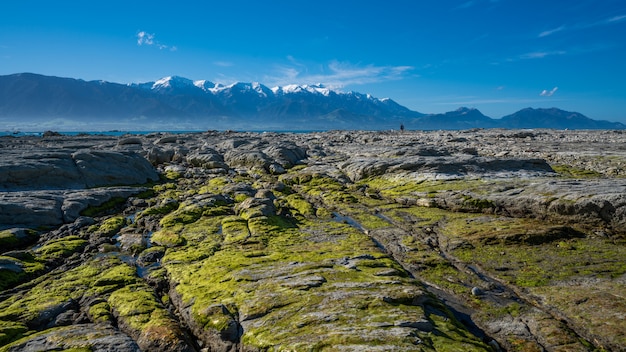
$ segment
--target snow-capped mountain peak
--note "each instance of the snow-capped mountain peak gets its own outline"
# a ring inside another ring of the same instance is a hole
[[[175,88],[183,87],[194,86],[194,82],[191,80],[183,77],[177,76],[169,76],[158,80],[153,83],[152,88],[154,90],[158,90],[164,88],[172,88],[177,87]]]
[[[332,90],[328,88],[321,84],[311,85],[305,85],[292,84],[288,85],[282,86],[277,86],[270,89],[276,94],[295,94],[309,92],[307,93],[320,94],[325,96],[329,96]]]
[[[193,82],[194,85],[199,88],[206,92],[207,91],[208,91],[216,86],[216,84],[207,80],[197,80]]]

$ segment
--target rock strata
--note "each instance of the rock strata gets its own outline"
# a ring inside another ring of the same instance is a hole
[[[0,351],[83,349],[97,351],[243,351],[374,350],[553,351],[624,350],[626,300],[619,293],[626,289],[626,183],[624,177],[626,135],[618,131],[476,130],[469,131],[337,132],[298,134],[216,132],[122,136],[59,136],[3,138],[0,143],[0,233]]]

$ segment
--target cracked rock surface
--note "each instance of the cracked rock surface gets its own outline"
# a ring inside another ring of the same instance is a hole
[[[302,134],[218,132],[108,136],[2,137],[0,148],[0,351],[79,350],[104,351],[450,351],[624,351],[626,331],[626,177],[626,136],[621,131],[475,130],[382,132],[338,131]]]

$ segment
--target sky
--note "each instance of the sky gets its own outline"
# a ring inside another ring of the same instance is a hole
[[[291,84],[322,84],[344,92],[355,91],[393,100],[413,110],[425,113],[441,113],[463,107],[477,108],[487,116],[498,118],[527,107],[540,108],[554,107],[582,113],[590,118],[626,122],[626,0],[541,1],[531,0],[384,0],[270,0],[174,1],[92,0],[88,1],[4,0],[0,6],[0,75],[29,72],[47,75],[123,83],[148,82],[175,75],[195,80],[203,79],[227,85],[236,82],[259,82],[270,87]]]

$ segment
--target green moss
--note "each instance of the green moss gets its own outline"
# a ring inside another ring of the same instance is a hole
[[[294,209],[299,214],[303,216],[308,217],[315,216],[316,211],[312,204],[306,200],[300,195],[296,193],[286,196],[285,198],[290,208]]]
[[[126,198],[118,197],[114,197],[99,206],[91,206],[81,212],[81,215],[86,216],[92,217],[106,213],[112,210],[117,208],[126,202]]]
[[[471,249],[458,249],[453,252],[460,259],[467,262],[475,262],[492,274],[508,282],[524,287],[537,287],[578,277],[602,277],[609,278],[618,277],[626,272],[626,264],[618,258],[623,258],[626,253],[626,248],[605,239],[583,238],[577,238],[557,242],[551,242],[535,245],[517,245],[513,247],[501,243],[482,246]]]
[[[457,238],[474,243],[485,243],[490,244],[499,242],[513,244],[519,243],[532,244],[540,244],[557,240],[585,236],[582,232],[576,230],[569,227],[554,225],[536,219],[518,218],[514,218],[475,214],[462,217],[456,215],[448,217],[442,227],[442,233],[453,238]]]
[[[171,227],[177,224],[188,224],[194,222],[200,218],[205,210],[201,207],[195,204],[188,205],[182,204],[176,211],[175,211],[163,217],[160,222],[161,226],[166,227]]]
[[[148,328],[167,327],[174,327],[176,324],[169,315],[167,311],[162,305],[150,287],[143,283],[139,283],[126,286],[114,292],[109,296],[108,303],[118,319],[123,321],[130,326],[130,328],[139,332],[145,332]],[[164,336],[159,337],[164,339]]]
[[[450,314],[430,314],[429,318],[440,330],[445,331],[445,335],[437,334],[430,334],[424,338],[431,341],[434,350],[443,352],[464,351],[480,351],[491,350],[491,348],[486,348],[484,344],[480,342],[457,322]]]
[[[388,176],[380,176],[360,181],[358,185],[365,185],[375,192],[378,192],[381,196],[392,199],[408,196],[426,196],[444,191],[462,191],[470,189],[481,194],[486,191],[485,186],[489,186],[490,184],[482,180],[416,180],[411,178]]]
[[[168,181],[174,181],[182,177],[183,176],[182,173],[172,170],[167,170],[166,172],[162,174],[163,178]]]
[[[177,188],[176,184],[172,182],[168,182],[168,183],[154,185],[153,188],[154,191],[160,194],[162,193],[166,193],[166,191],[170,190],[174,190]]]
[[[37,240],[37,231],[29,229],[26,229],[22,235],[19,234],[10,230],[6,230],[0,231],[0,248],[7,249],[17,248],[33,242]]]
[[[122,287],[138,280],[135,273],[134,268],[113,257],[103,257],[88,262],[76,268],[67,271],[50,273],[43,277],[27,291],[20,295],[14,295],[0,303],[0,326],[5,325],[10,322],[27,326],[40,317],[46,311],[71,300],[78,301],[85,296],[93,296],[106,295]]]
[[[93,225],[89,228],[89,232],[95,232],[100,233],[106,236],[110,236],[115,234],[121,230],[125,226],[129,223],[126,218],[122,216],[115,216],[105,220],[98,225]]]
[[[387,343],[414,349],[415,339],[394,337],[392,341],[375,325],[368,323],[377,321],[394,323],[394,319],[417,319],[425,314],[422,308],[410,304],[420,293],[417,283],[411,279],[400,265],[379,250],[376,244],[359,231],[348,225],[328,220],[311,221],[303,218],[296,223],[280,216],[250,218],[247,222],[238,216],[221,217],[223,241],[238,246],[222,246],[211,255],[182,262],[184,247],[170,248],[162,263],[182,300],[190,304],[194,321],[205,329],[226,333],[232,324],[235,314],[241,319],[252,316],[259,322],[244,332],[242,343],[264,349],[279,345],[292,350],[309,349],[313,346],[335,347],[347,343],[364,347]],[[338,263],[346,258],[355,258],[353,270]],[[381,272],[394,276],[392,281],[388,276],[379,276]],[[336,299],[338,292],[342,292],[341,299]]]
[[[224,237],[224,243],[227,244],[242,242],[247,239],[250,235],[250,231],[248,229],[248,221],[240,217],[236,216],[230,216],[222,219],[222,233]]]
[[[594,178],[603,177],[603,174],[593,170],[579,168],[564,164],[554,164],[556,165],[551,165],[552,169],[561,176],[569,178]]]
[[[110,305],[105,301],[103,301],[93,305],[89,307],[88,313],[91,320],[95,323],[108,322],[112,321],[112,317],[110,309]]]
[[[351,214],[354,218],[364,229],[369,230],[374,230],[389,227],[392,225],[388,221],[380,217],[364,211],[358,211],[357,213]]]
[[[463,195],[463,204],[464,206],[477,209],[479,211],[481,211],[485,209],[495,209],[496,207],[495,203],[493,201],[486,199],[475,198],[471,196],[467,195]]]
[[[3,230],[5,231],[0,231],[0,247],[5,248],[11,248],[18,243],[18,240],[15,234],[8,230]]]
[[[0,321],[0,346],[12,341],[14,341],[22,337],[24,333],[28,332],[28,327],[23,323],[19,322],[7,321]]]
[[[56,240],[49,241],[43,246],[37,249],[35,252],[40,258],[46,260],[66,258],[83,249],[87,244],[89,242],[77,236],[67,236]]]
[[[124,263],[117,265],[113,266],[103,271],[96,277],[91,286],[96,288],[113,286],[120,287],[125,285],[134,283],[137,280],[136,275],[135,268]]]
[[[166,247],[173,247],[180,246],[185,244],[185,238],[181,236],[180,232],[183,226],[182,225],[174,226],[162,229],[156,232],[154,232],[151,238],[151,242],[154,244]]]
[[[76,328],[72,326],[64,326],[62,327],[56,327],[39,332],[29,333],[20,339],[13,341],[7,345],[0,346],[0,352],[16,351],[21,348],[27,347],[27,350],[33,350],[31,341],[37,338],[45,336],[48,342],[44,345],[36,345],[46,349],[37,349],[43,351],[84,352],[89,352],[93,351],[93,340],[105,337],[110,334],[110,329],[97,331],[101,327],[95,327],[94,332],[87,336],[80,335],[73,331]]]
[[[0,254],[0,261],[4,260],[19,266],[21,270],[17,272],[7,269],[0,270],[0,291],[11,287],[37,275],[45,270],[45,260],[35,257],[29,253],[27,253],[19,259],[11,257],[1,256]]]
[[[227,177],[223,176],[213,177],[213,178],[209,179],[205,185],[199,188],[198,193],[201,194],[221,194],[224,187],[225,186],[233,183],[233,181]]]
[[[236,203],[240,203],[249,198],[250,197],[246,194],[242,193],[238,193],[234,195],[234,200]]]
[[[179,204],[176,200],[169,198],[161,200],[160,204],[148,208],[143,211],[139,214],[139,217],[150,215],[164,215],[169,213],[179,208]]]

